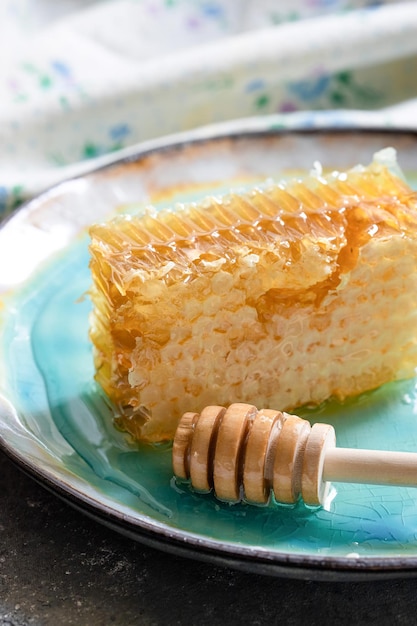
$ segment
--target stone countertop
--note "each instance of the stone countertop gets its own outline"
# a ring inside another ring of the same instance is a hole
[[[268,624],[372,624],[407,625],[415,622],[417,608],[416,579],[399,579],[362,582],[326,582],[285,579],[252,574],[179,557],[152,549],[128,539],[90,519],[72,508],[25,475],[0,452],[0,626],[64,626],[74,624],[81,626],[184,624],[208,625],[241,624],[261,625]]]

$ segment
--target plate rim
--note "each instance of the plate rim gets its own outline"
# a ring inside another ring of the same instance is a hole
[[[380,556],[350,557],[291,553],[232,543],[227,544],[196,533],[192,533],[155,521],[152,517],[139,513],[137,517],[129,516],[81,491],[69,483],[61,480],[51,471],[30,460],[7,441],[0,429],[0,450],[27,475],[79,511],[118,532],[152,547],[183,556],[256,573],[302,579],[329,580],[352,580],[387,579],[417,576],[417,556]],[[302,121],[297,127],[275,127],[267,115],[263,127],[252,128],[242,120],[241,125],[231,129],[227,124],[219,124],[220,131],[214,134],[180,133],[171,137],[169,141],[152,146],[139,147],[127,156],[115,156],[113,160],[58,182],[24,203],[0,222],[1,229],[17,216],[30,212],[38,203],[66,184],[126,164],[139,162],[153,154],[226,139],[234,140],[275,135],[283,136],[296,134],[315,135],[328,133],[342,135],[355,133],[366,134],[403,135],[417,138],[417,129],[402,127],[355,123],[342,125],[322,124],[315,126],[306,126]],[[2,422],[0,413],[0,428]]]
[[[9,445],[0,434],[0,451],[25,474],[47,490],[72,507],[92,519],[131,539],[160,550],[183,557],[196,559],[260,574],[308,580],[333,581],[358,581],[374,579],[412,578],[417,576],[417,557],[368,557],[318,556],[265,550],[255,547],[241,546],[237,544],[225,544],[218,540],[213,540],[205,536],[176,529],[165,524],[157,524],[152,518],[140,513],[137,518],[131,517],[79,491],[69,484],[59,480],[54,475],[31,463]]]

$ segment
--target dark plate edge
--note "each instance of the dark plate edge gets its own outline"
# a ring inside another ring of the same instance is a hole
[[[277,553],[270,553],[233,544],[230,548],[220,542],[215,543],[204,537],[199,537],[165,527],[156,529],[143,517],[140,523],[96,501],[29,463],[25,458],[14,451],[0,435],[0,451],[27,476],[34,480],[41,486],[81,513],[130,539],[177,556],[195,559],[212,564],[264,575],[307,580],[356,582],[374,580],[387,580],[397,578],[411,578],[417,576],[417,557],[404,558],[392,557],[347,558],[343,557],[314,557],[310,555]]]
[[[127,517],[85,495],[29,462],[26,458],[15,451],[0,434],[0,450],[27,475],[74,508],[108,527],[132,539],[176,555],[210,562],[244,571],[275,576],[324,581],[355,581],[412,577],[417,576],[417,557],[375,557],[363,558],[329,557],[313,557],[309,555],[270,553],[233,544],[230,548],[220,542],[212,542],[205,537],[199,537],[164,527],[158,530],[143,517],[140,526],[135,519]],[[275,135],[320,135],[329,133],[340,135],[363,134],[392,136],[401,135],[417,138],[417,130],[398,127],[355,125],[304,127],[301,123],[299,127],[284,128],[272,126],[264,129],[252,128],[227,130],[211,136],[193,137],[178,141],[174,138],[165,144],[154,147],[139,149],[132,154],[122,157],[78,175],[70,177],[46,189],[0,220],[1,229],[18,213],[29,211],[32,205],[67,183],[106,171],[124,164],[134,163],[153,154],[185,149],[189,146],[228,139],[234,140]]]

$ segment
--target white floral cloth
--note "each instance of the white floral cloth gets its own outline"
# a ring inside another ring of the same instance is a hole
[[[295,111],[361,109],[375,112],[377,123],[417,128],[417,2],[341,0],[123,0],[102,1],[4,0],[0,7],[0,36],[3,47],[0,63],[0,216],[4,215],[24,199],[62,179],[81,172],[138,143],[212,123],[245,117],[276,114],[284,126]]]

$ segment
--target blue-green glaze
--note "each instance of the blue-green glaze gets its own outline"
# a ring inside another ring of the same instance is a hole
[[[24,284],[2,298],[0,312],[0,432],[9,447],[34,467],[42,469],[87,498],[141,523],[147,519],[157,527],[182,531],[191,536],[218,542],[219,550],[236,546],[264,550],[270,559],[275,555],[330,558],[345,557],[371,559],[397,557],[417,559],[417,489],[344,484],[338,484],[326,508],[311,510],[300,503],[293,507],[278,505],[258,507],[245,504],[229,505],[208,496],[198,495],[173,480],[170,445],[139,446],[113,426],[110,407],[95,383],[91,347],[88,337],[90,303],[87,293],[90,285],[88,237],[84,234],[43,266]],[[410,380],[384,387],[343,404],[328,403],[315,410],[300,413],[314,421],[327,421],[335,426],[339,446],[417,451],[417,380]],[[197,200],[211,191],[220,192],[226,188],[212,183],[210,187],[169,196],[159,206],[173,205],[177,201]],[[330,164],[341,154],[339,142],[324,145]],[[1,395],[8,399],[17,412],[10,419],[2,414]],[[89,194],[70,199],[79,203],[77,210],[80,214],[88,209]],[[321,144],[314,139],[306,156],[308,162]],[[412,161],[415,150],[405,142],[403,154]],[[114,185],[124,189],[123,172],[114,177]],[[102,185],[101,179],[92,183],[92,192]],[[296,163],[304,155],[296,145]],[[368,153],[370,136],[362,142]],[[417,183],[414,164],[411,180]],[[253,159],[248,145],[246,158]],[[236,158],[231,154],[227,155],[227,162]],[[128,210],[136,210],[130,200]],[[192,163],[187,162],[186,169],[192,169]]]
[[[87,294],[90,285],[88,239],[85,235],[52,260],[25,286],[7,298],[4,313],[1,357],[8,365],[2,391],[17,409],[28,436],[41,442],[47,454],[58,459],[66,471],[86,481],[98,495],[103,494],[118,506],[125,506],[133,516],[141,514],[168,526],[230,544],[237,543],[288,554],[365,557],[417,556],[417,490],[410,488],[394,488],[359,485],[335,485],[336,494],[325,509],[307,509],[301,502],[294,507],[279,506],[257,507],[245,504],[229,505],[191,492],[187,486],[176,484],[172,476],[170,446],[139,446],[113,427],[111,410],[93,380],[94,371],[88,333],[90,303]],[[417,451],[416,380],[386,386],[344,404],[327,404],[314,411],[303,413],[313,421],[327,421],[335,425],[339,446],[346,446]]]

